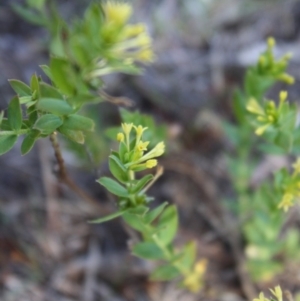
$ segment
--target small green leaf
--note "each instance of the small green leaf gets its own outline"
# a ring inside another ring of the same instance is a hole
[[[182,251],[182,256],[178,259],[178,263],[179,261],[182,267],[183,266],[187,268],[185,269],[191,269],[195,261],[196,257],[196,252],[197,250],[195,242],[188,242],[184,247]]]
[[[54,58],[51,58],[50,67],[52,80],[54,81],[56,85],[64,94],[71,95],[75,92],[75,88],[71,81],[70,83],[69,76],[69,67],[70,69],[69,62],[65,59],[56,57],[52,57]]]
[[[142,242],[135,245],[134,246],[132,250],[132,253],[137,256],[146,259],[164,259],[165,256],[164,255],[162,251],[155,243],[151,242]]]
[[[55,88],[54,87],[43,82],[39,84],[41,97],[44,98],[50,98],[59,99],[63,99],[63,95]]]
[[[92,119],[82,116],[74,114],[72,114],[67,117],[64,122],[64,127],[70,129],[70,130],[89,131],[93,131],[95,126],[95,125]]]
[[[167,205],[169,203],[165,202],[163,203],[154,209],[152,210],[148,213],[146,215],[144,219],[144,220],[146,224],[150,224],[162,213],[164,209]]]
[[[41,68],[48,78],[52,80],[52,76],[50,67],[46,65],[40,65],[40,69]]]
[[[57,129],[58,131],[69,139],[76,142],[80,144],[83,144],[85,140],[83,133],[80,131],[74,131],[67,129],[66,129],[62,126]]]
[[[17,131],[21,129],[22,123],[22,114],[21,107],[19,101],[19,99],[16,95],[10,102],[8,108],[8,121],[10,125],[11,129]]]
[[[102,223],[116,218],[123,215],[125,211],[118,211],[116,212],[111,214],[91,221],[88,222],[90,223]]]
[[[7,152],[13,147],[17,140],[18,136],[16,135],[1,135],[0,138],[0,155],[2,155]]]
[[[26,96],[31,96],[31,88],[29,86],[22,82],[18,80],[12,79],[13,80],[9,80],[9,82],[14,91],[21,97]]]
[[[180,276],[180,273],[174,266],[170,265],[163,265],[165,266],[161,266],[154,270],[150,277],[152,281],[153,280],[160,281],[170,280]]]
[[[142,222],[140,217],[134,214],[131,214],[127,212],[126,211],[123,215],[123,218],[126,223],[131,227],[136,230],[141,232],[145,232],[146,230],[145,226]]]
[[[173,241],[174,238],[176,234],[178,225],[178,216],[176,207],[174,205],[170,205],[172,206],[167,207],[165,211],[161,214],[158,224],[158,226],[163,228],[157,233],[157,234],[160,239],[164,244],[166,246]]]
[[[32,93],[36,92],[36,98],[33,99],[35,99],[40,97],[40,93],[39,80],[36,74],[33,74],[31,78],[30,85]]]
[[[28,153],[32,148],[34,145],[34,144],[38,138],[40,134],[39,131],[35,130],[31,130],[24,139],[21,146],[21,154],[24,155]]]
[[[1,129],[1,125],[3,120],[4,115],[4,111],[0,111],[0,127]]]
[[[132,189],[131,192],[133,193],[137,193],[141,191],[144,187],[147,184],[153,179],[153,175],[150,174],[145,176],[141,179],[140,179]]]
[[[42,134],[50,134],[56,130],[57,128],[61,126],[63,122],[61,118],[55,115],[51,114],[47,114],[42,116],[35,122],[34,127],[34,128],[42,132]]]
[[[24,19],[30,23],[41,26],[44,26],[46,23],[45,19],[42,16],[41,18],[41,14],[36,13],[29,9],[26,9],[19,5],[14,3],[12,6],[13,10],[18,14]]]
[[[126,183],[128,180],[128,174],[126,169],[119,159],[115,156],[114,155],[110,155],[109,158],[109,168],[111,172],[117,180],[123,183]]]
[[[143,205],[139,205],[139,206],[132,208],[128,209],[128,213],[138,215],[144,215],[149,209],[149,208]]]
[[[48,98],[42,98],[38,101],[37,106],[37,108],[42,111],[48,112],[53,114],[61,116],[62,115],[67,115],[71,113],[72,111],[72,107],[65,101],[60,99]]]
[[[117,182],[110,178],[106,177],[103,177],[96,181],[99,183],[104,186],[107,190],[111,192],[111,193],[121,197],[128,197],[128,193],[127,189],[122,186]]]

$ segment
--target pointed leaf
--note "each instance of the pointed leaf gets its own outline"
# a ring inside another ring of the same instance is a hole
[[[82,116],[74,114],[72,114],[67,117],[64,122],[64,127],[70,129],[70,130],[89,131],[93,131],[95,126],[94,122],[92,119]]]
[[[43,82],[39,84],[41,97],[44,98],[48,98],[61,99],[61,100],[63,99],[63,95],[55,88],[54,87]]]
[[[134,229],[141,232],[145,232],[146,230],[145,226],[142,222],[140,217],[134,214],[131,214],[127,212],[126,211],[123,215],[123,217],[124,221]]]
[[[27,85],[21,81],[13,79],[12,78],[9,82],[14,91],[21,97],[26,96],[31,96],[31,88]]]
[[[197,252],[196,243],[194,242],[188,242],[184,247],[182,251],[182,256],[177,260],[180,262],[181,266],[185,266],[187,270],[188,269],[191,269],[195,261],[196,257],[196,250]]]
[[[117,180],[123,183],[126,183],[128,180],[128,174],[126,169],[119,159],[114,155],[110,155],[109,158],[109,168],[111,172]]]
[[[35,122],[34,127],[34,128],[42,132],[42,134],[50,134],[56,130],[57,128],[61,126],[63,122],[61,118],[55,115],[51,114],[47,114],[42,116]]]
[[[118,211],[109,215],[105,216],[104,217],[89,221],[89,223],[102,223],[116,218],[123,215],[125,211]]]
[[[147,213],[144,219],[144,220],[146,224],[150,224],[162,213],[164,209],[168,204],[168,202],[165,202],[163,203],[149,212],[150,213]]]
[[[147,184],[153,179],[153,175],[150,174],[143,177],[143,178],[138,181],[132,190],[132,193],[137,193],[141,191],[144,187]]]
[[[59,116],[63,115],[67,115],[71,113],[73,109],[72,108],[66,101],[60,99],[50,98],[42,98],[38,101],[37,106],[37,108],[42,111],[48,112]]]
[[[178,216],[176,207],[174,205],[170,205],[172,206],[167,207],[165,211],[161,214],[158,224],[159,227],[163,227],[164,228],[157,233],[157,234],[162,242],[163,242],[165,246],[172,242],[176,234],[178,225]]]
[[[151,275],[151,280],[155,280],[160,281],[170,280],[180,276],[180,273],[174,266],[170,265],[163,265],[165,266],[161,266],[154,270],[154,271]]]
[[[16,95],[10,102],[8,108],[8,121],[10,126],[12,130],[16,130],[17,131],[21,129],[22,123],[22,114],[21,107],[19,101],[19,99]]]
[[[58,131],[69,139],[76,142],[80,144],[83,144],[85,140],[84,137],[83,133],[80,131],[74,131],[67,129],[66,129],[62,126],[57,129]]]
[[[1,135],[0,138],[0,155],[2,155],[7,152],[13,147],[17,140],[18,136],[16,135]]]
[[[31,130],[24,139],[21,146],[21,154],[24,155],[28,153],[32,148],[34,145],[34,144],[38,138],[40,134],[40,132],[36,130]]]
[[[146,259],[164,259],[165,257],[162,251],[155,243],[151,242],[142,242],[135,245],[134,246],[132,250],[132,253],[137,256]]]
[[[117,182],[110,178],[106,177],[103,177],[96,181],[99,183],[104,186],[107,190],[111,192],[111,193],[121,197],[128,197],[128,193],[127,189],[122,186]]]

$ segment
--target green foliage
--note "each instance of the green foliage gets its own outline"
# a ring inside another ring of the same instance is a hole
[[[204,269],[195,268],[196,253],[195,244],[191,243],[187,244],[180,250],[173,248],[173,242],[177,232],[178,224],[178,215],[176,207],[165,202],[150,211],[148,203],[153,199],[146,195],[147,190],[156,180],[160,174],[153,175],[149,174],[143,176],[137,180],[135,173],[155,166],[157,162],[155,158],[161,156],[164,152],[164,146],[163,142],[157,143],[152,149],[148,150],[151,141],[144,141],[148,128],[141,125],[135,126],[131,123],[123,123],[121,127],[121,132],[115,134],[119,143],[119,151],[113,151],[109,158],[109,166],[112,174],[116,180],[104,176],[97,181],[102,185],[110,192],[118,197],[117,201],[118,211],[108,216],[96,220],[91,222],[103,222],[118,217],[122,217],[129,226],[142,234],[143,241],[136,243],[131,250],[133,254],[144,259],[165,261],[165,263],[154,270],[151,275],[151,279],[156,280],[168,280],[176,278],[182,279],[182,285],[191,290],[196,291],[201,287]],[[153,130],[154,126],[149,118],[145,116],[139,116],[142,121],[148,121],[149,131]],[[135,112],[127,115],[130,116],[137,116]]]
[[[282,81],[291,85],[295,80],[285,72],[290,55],[286,55],[277,61],[273,53],[275,42],[273,38],[269,38],[267,50],[261,55],[256,66],[250,67],[246,74],[244,86],[244,91],[236,90],[233,100],[233,109],[237,124],[225,124],[225,129],[237,152],[228,160],[232,180],[237,193],[237,210],[246,244],[245,250],[248,269],[254,281],[269,281],[277,274],[283,271],[285,262],[291,260],[287,246],[294,250],[299,249],[299,235],[291,236],[292,228],[278,240],[286,218],[279,209],[288,210],[293,204],[299,194],[300,172],[300,163],[299,159],[293,166],[294,170],[292,174],[285,168],[274,172],[273,181],[267,179],[256,188],[251,187],[251,177],[258,163],[253,159],[252,154],[262,150],[267,153],[276,153],[285,154],[291,152],[295,153],[299,146],[299,131],[296,127],[297,107],[287,102],[287,92],[281,91],[278,102],[264,99],[264,93],[277,81]]]

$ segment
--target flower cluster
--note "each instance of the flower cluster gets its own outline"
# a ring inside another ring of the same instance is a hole
[[[132,8],[128,3],[108,2],[103,5],[103,9],[105,17],[105,22],[102,29],[101,34],[104,38],[107,44],[111,44],[110,54],[119,58],[121,57],[128,60],[128,62],[139,61],[147,63],[148,62],[152,62],[155,57],[151,48],[151,39],[146,30],[145,25],[140,23],[132,25],[127,23],[132,13]]]
[[[270,37],[267,41],[268,48],[267,49],[264,53],[260,55],[258,63],[256,67],[260,75],[271,75],[277,80],[283,81],[284,82],[288,84],[293,84],[295,81],[294,77],[293,77],[286,73],[286,70],[288,63],[292,56],[291,53],[286,53],[283,57],[276,61],[275,57],[274,56],[274,49],[276,42],[274,38]]]
[[[280,202],[278,206],[279,209],[283,209],[286,212],[289,208],[293,206],[296,200],[296,199],[300,197],[300,158],[298,158],[296,162],[292,166],[294,170],[292,174],[292,175],[287,174],[286,170],[281,171],[280,178],[282,179],[280,184],[283,192],[283,195]]]
[[[275,127],[279,124],[280,116],[282,112],[284,105],[288,95],[286,91],[281,91],[279,95],[279,103],[278,107],[273,100],[268,100],[261,105],[254,97],[250,98],[246,106],[247,111],[255,115],[256,115],[256,123],[257,127],[255,131],[256,135],[261,135],[269,128],[273,126]]]
[[[279,285],[275,287],[273,291],[273,289],[270,289],[272,295],[277,299],[275,300],[272,296],[271,299],[265,297],[263,292],[260,293],[258,298],[253,299],[253,301],[277,301],[283,301],[282,291],[280,286]]]
[[[143,132],[147,130],[147,128],[140,125],[135,126],[131,123],[123,123],[122,128],[123,132],[119,132],[117,135],[117,139],[120,143],[119,154],[122,154],[120,159],[126,168],[133,171],[140,171],[149,168],[155,167],[157,164],[157,160],[155,159],[163,154],[165,150],[165,146],[164,142],[160,142],[151,150],[149,152],[147,148],[150,142],[148,141],[143,141],[142,136],[143,136]]]
[[[192,272],[187,275],[183,281],[183,285],[187,288],[192,292],[198,292],[199,290],[203,285],[203,280],[207,265],[207,260],[203,259],[199,261],[195,264],[195,265]]]

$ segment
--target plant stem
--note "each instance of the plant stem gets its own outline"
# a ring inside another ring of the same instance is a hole
[[[100,209],[101,213],[106,214],[110,213],[111,211],[105,206],[99,204],[96,199],[95,199],[78,186],[70,177],[67,172],[64,162],[59,144],[57,139],[57,135],[55,132],[50,135],[50,139],[58,165],[58,179],[66,185],[80,197],[88,202],[95,208]]]

